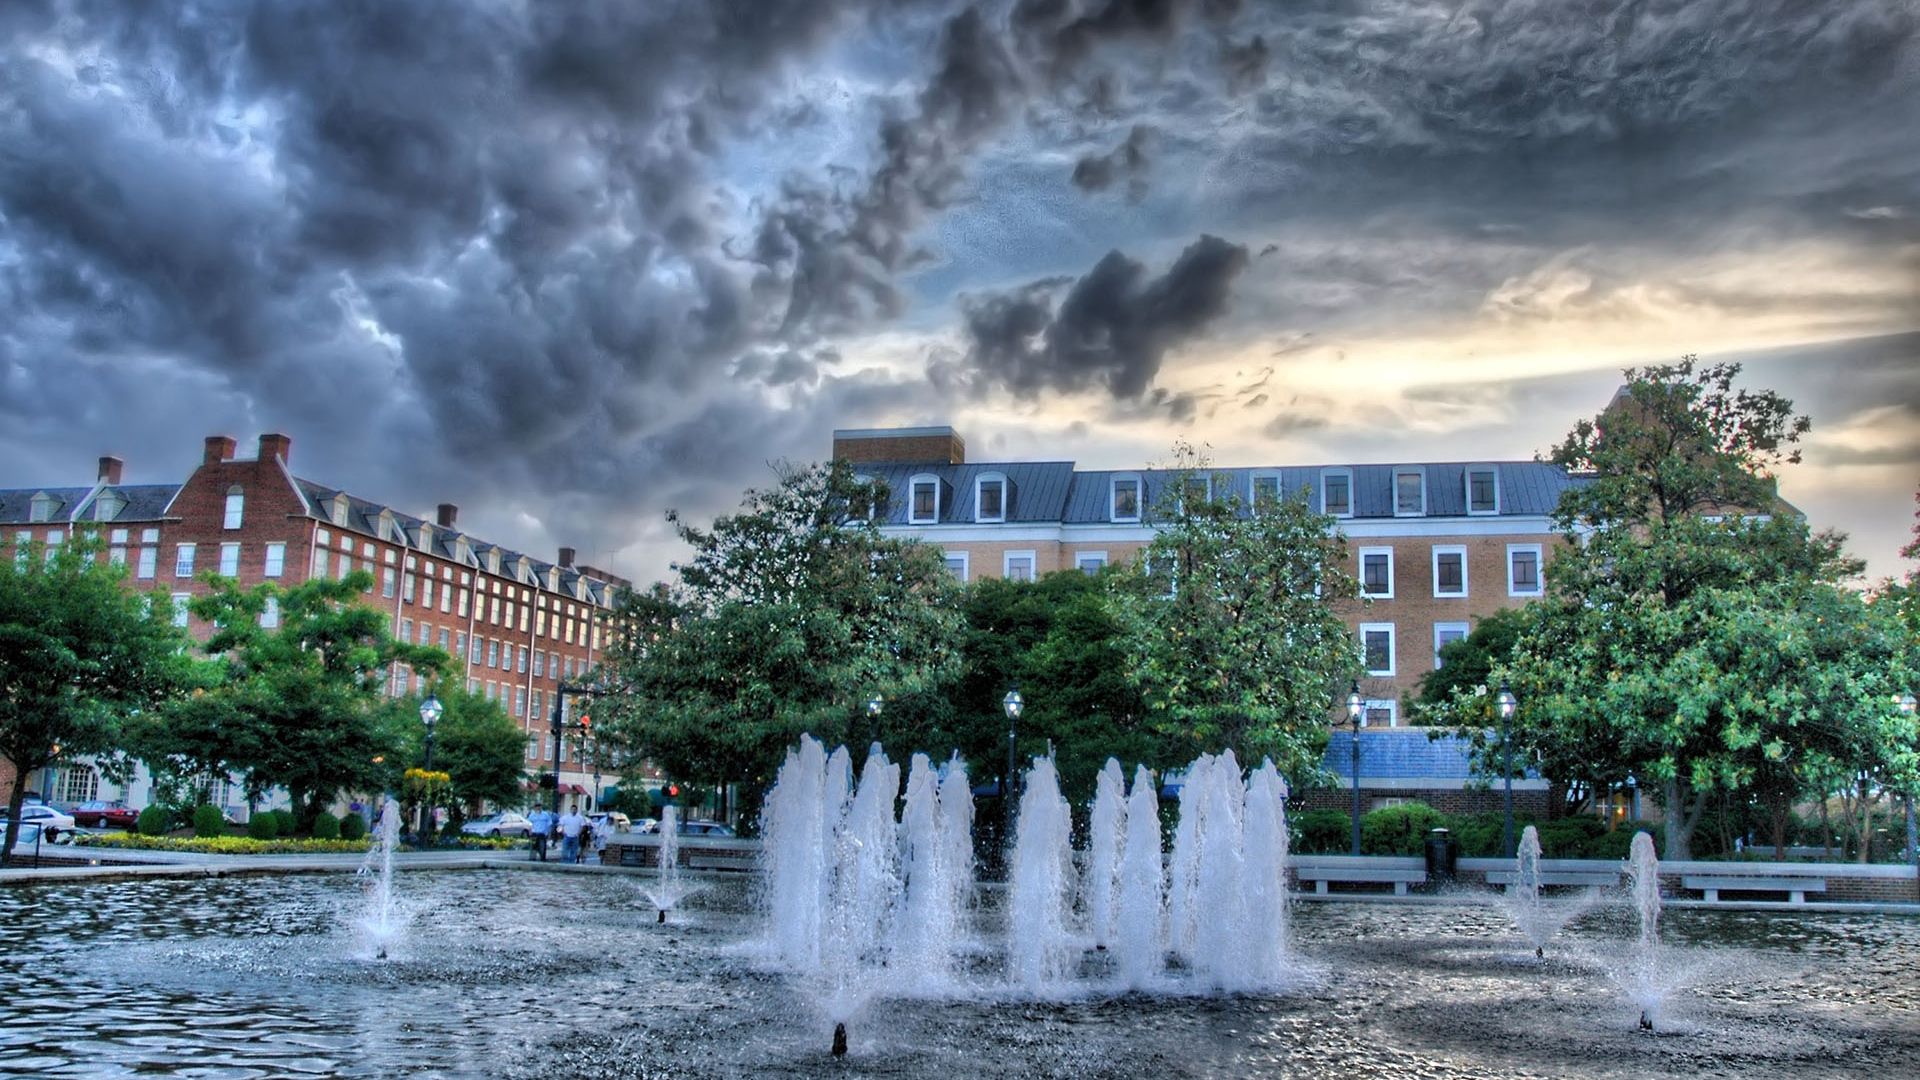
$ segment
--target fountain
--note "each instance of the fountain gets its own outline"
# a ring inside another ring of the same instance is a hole
[[[1068,927],[1072,909],[1072,860],[1070,808],[1059,790],[1057,772],[1051,757],[1037,757],[1025,775],[1008,884],[1009,905],[1016,916],[1009,921],[1008,962],[1010,978],[1032,993],[1041,994],[1057,989],[1073,972],[1077,944]]]
[[[1114,928],[1114,903],[1118,868],[1127,812],[1124,774],[1117,759],[1109,758],[1096,780],[1096,793],[1090,811],[1089,848],[1087,855],[1087,878],[1084,894],[1087,899],[1088,927],[1095,949],[1107,950]]]
[[[1124,840],[1119,870],[1119,896],[1115,943],[1119,972],[1127,988],[1144,990],[1163,965],[1165,950],[1164,930],[1165,876],[1156,782],[1146,766],[1137,766],[1126,810]]]
[[[669,914],[679,902],[694,890],[681,884],[678,852],[679,844],[678,805],[668,804],[662,808],[659,829],[660,842],[658,849],[659,876],[655,886],[642,890],[657,914],[656,924],[666,924]]]
[[[392,945],[397,939],[405,920],[396,905],[392,884],[393,856],[399,841],[400,808],[390,796],[385,801],[374,827],[369,848],[356,874],[365,882],[366,900],[364,912],[357,924],[375,959],[386,960]]]
[[[1535,947],[1535,959],[1544,959],[1546,945],[1571,921],[1591,908],[1602,895],[1595,889],[1586,889],[1569,898],[1551,902],[1542,893],[1544,880],[1540,865],[1542,851],[1535,825],[1526,825],[1517,844],[1514,882],[1500,902],[1525,939]]]
[[[1660,1019],[1671,991],[1659,976],[1659,921],[1662,907],[1659,878],[1659,864],[1652,837],[1644,831],[1636,833],[1631,843],[1627,872],[1629,877],[1628,892],[1638,919],[1638,938],[1624,979],[1630,999],[1640,1007],[1639,1028],[1654,1031],[1656,1020]]]

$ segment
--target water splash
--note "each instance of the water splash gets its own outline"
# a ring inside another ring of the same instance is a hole
[[[1089,932],[1096,949],[1106,949],[1113,938],[1117,876],[1127,812],[1124,775],[1119,760],[1110,757],[1096,780],[1096,791],[1090,812],[1089,845],[1087,853],[1087,876],[1085,890]]]
[[[397,945],[406,922],[405,910],[397,903],[392,885],[393,875],[393,856],[399,842],[400,808],[396,801],[390,797],[385,800],[372,832],[368,851],[356,874],[365,883],[366,901],[364,911],[357,924],[367,953],[373,959],[386,960]]]
[[[1007,966],[1011,980],[1032,993],[1043,994],[1056,990],[1069,976],[1078,950],[1068,931],[1071,902],[1072,855],[1069,806],[1060,793],[1054,761],[1049,757],[1037,757],[1026,774],[1025,788],[1020,801],[1009,888],[1010,921]]]
[[[905,807],[900,825],[903,898],[896,955],[901,988],[924,993],[938,993],[951,987],[954,946],[960,934],[972,886],[972,798],[964,766],[957,757],[948,764],[943,781],[925,754],[915,754],[911,760]]]
[[[679,861],[679,810],[677,805],[669,804],[662,808],[659,826],[658,868],[659,876],[656,884],[642,891],[657,914],[657,923],[664,924],[679,902],[698,890],[698,886],[690,886],[682,882]]]
[[[1165,877],[1157,789],[1152,773],[1144,766],[1137,766],[1126,811],[1124,843],[1119,868],[1119,898],[1114,948],[1119,974],[1129,989],[1145,989],[1161,971],[1165,950]]]
[[[1514,883],[1501,899],[1501,903],[1525,939],[1534,946],[1536,958],[1544,959],[1546,947],[1567,924],[1593,906],[1600,896],[1599,890],[1587,889],[1565,899],[1548,900],[1543,893],[1542,852],[1536,827],[1529,825],[1524,828],[1516,849]]]
[[[1632,839],[1627,870],[1629,878],[1628,893],[1638,919],[1639,929],[1636,945],[1624,971],[1622,980],[1629,999],[1640,1008],[1639,1026],[1644,1030],[1654,1030],[1663,1019],[1670,999],[1677,988],[1663,977],[1658,926],[1662,907],[1659,878],[1659,862],[1651,835],[1641,830]]]

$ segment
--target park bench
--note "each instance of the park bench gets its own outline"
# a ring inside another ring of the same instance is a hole
[[[1538,883],[1542,886],[1560,886],[1612,888],[1619,884],[1620,873],[1616,871],[1545,870],[1538,873]],[[1510,893],[1518,883],[1518,872],[1510,870],[1504,871],[1490,871],[1485,875],[1488,885],[1501,885]]]
[[[685,859],[687,866],[691,869],[714,870],[752,871],[758,868],[757,856],[749,853],[736,855],[700,853],[688,853]]]
[[[1425,870],[1403,870],[1380,868],[1303,866],[1296,869],[1296,876],[1303,885],[1310,880],[1314,883],[1316,895],[1328,895],[1328,882],[1380,884],[1392,884],[1395,895],[1406,895],[1408,884],[1423,884],[1428,879]]]
[[[1823,893],[1828,889],[1825,877],[1790,874],[1742,875],[1735,873],[1681,875],[1684,888],[1702,890],[1705,902],[1718,902],[1720,891],[1771,892],[1786,892],[1791,903],[1804,903],[1807,892]]]

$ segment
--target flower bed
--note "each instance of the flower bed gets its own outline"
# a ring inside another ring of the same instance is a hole
[[[360,853],[368,849],[368,841],[293,839],[261,840],[245,837],[192,838],[91,834],[76,837],[76,845],[103,848],[180,851],[197,853],[247,855],[274,854]]]

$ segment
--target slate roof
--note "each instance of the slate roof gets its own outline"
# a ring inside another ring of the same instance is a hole
[[[1466,738],[1449,734],[1430,739],[1425,732],[1366,733],[1360,740],[1360,774],[1362,779],[1432,779],[1465,780],[1474,777]],[[1322,763],[1324,768],[1350,783],[1352,779],[1352,741],[1355,733],[1350,729],[1333,729]],[[1538,779],[1538,774],[1529,769],[1526,777]]]
[[[32,500],[42,492],[56,499],[49,512],[47,523],[64,522],[92,489],[91,485],[84,487],[57,487],[25,489],[0,490],[0,524],[22,524],[31,522]]]
[[[87,497],[95,492],[92,485],[83,487],[20,488],[0,490],[0,524],[29,524],[84,523],[93,521],[93,501]],[[179,484],[123,485],[103,487],[100,492],[117,492],[126,502],[115,516],[101,523],[158,520],[179,489]],[[43,492],[55,498],[46,523],[31,522],[32,499]]]
[[[157,521],[182,486],[177,484],[150,484],[146,485],[111,485],[102,489],[99,495],[80,508],[82,517],[91,521],[94,512],[93,508],[101,496],[109,492],[117,493],[126,503],[110,521]]]
[[[914,476],[932,475],[944,482],[939,523],[974,523],[974,480],[986,473],[1006,474],[1012,489],[1007,523],[1109,524],[1110,482],[1116,476],[1136,476],[1143,481],[1142,507],[1150,514],[1179,473],[1164,469],[1116,470],[1075,470],[1071,461],[949,464],[941,463],[862,463],[854,466],[859,475],[884,479],[892,494],[882,525],[909,525],[909,483]],[[1319,488],[1324,470],[1341,468],[1352,472],[1353,519],[1394,519],[1393,478],[1396,469],[1415,465],[1426,470],[1426,517],[1465,517],[1465,474],[1470,465],[1492,465],[1499,474],[1499,516],[1544,516],[1553,512],[1563,490],[1589,481],[1554,465],[1530,461],[1431,463],[1215,468],[1207,471],[1216,485],[1227,484],[1244,500],[1249,500],[1254,476],[1279,476],[1282,496],[1295,497]]]

